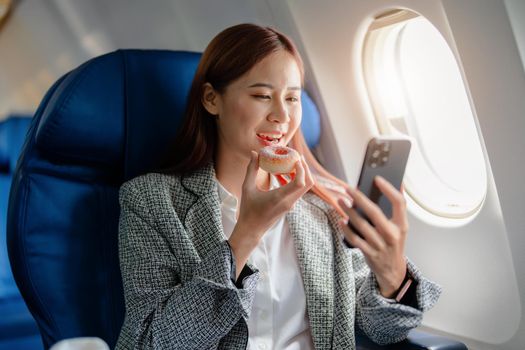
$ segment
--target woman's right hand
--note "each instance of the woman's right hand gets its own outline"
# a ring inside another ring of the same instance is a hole
[[[270,228],[285,214],[292,208],[296,201],[300,198],[314,185],[314,181],[309,169],[303,157],[295,165],[296,173],[295,178],[289,183],[274,190],[264,191],[258,188],[256,184],[256,179],[259,167],[258,164],[258,154],[252,150],[251,157],[243,184],[238,221],[230,237],[229,242],[236,259],[237,275],[239,274],[251,253],[255,248],[266,231]]]

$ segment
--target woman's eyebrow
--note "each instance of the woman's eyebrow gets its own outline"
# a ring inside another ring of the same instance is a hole
[[[264,87],[272,89],[274,89],[274,87],[272,84],[266,83],[255,83],[247,87],[250,87],[248,88],[259,87]],[[299,86],[291,86],[293,87],[288,87],[288,90],[301,90],[301,87]]]

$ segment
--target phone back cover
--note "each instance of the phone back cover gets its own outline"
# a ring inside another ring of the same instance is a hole
[[[377,166],[375,168],[371,166],[371,160],[373,149],[368,146],[364,161],[363,168],[357,187],[374,202],[378,205],[389,219],[392,213],[392,208],[390,202],[374,184],[374,176],[379,175],[383,177],[399,190],[402,182],[411,144],[409,140],[389,140],[390,148],[388,159],[384,163]],[[373,139],[369,142],[374,142],[377,140]]]

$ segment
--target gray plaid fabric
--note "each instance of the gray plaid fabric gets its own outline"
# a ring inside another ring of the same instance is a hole
[[[119,248],[121,269],[125,293],[126,315],[116,349],[246,349],[248,335],[247,322],[259,275],[257,269],[242,281],[243,288],[238,289],[231,280],[232,257],[222,229],[220,206],[213,166],[209,166],[183,177],[153,173],[138,177],[125,183],[120,190],[121,215],[119,225]],[[346,248],[343,244],[337,222],[337,213],[312,193],[308,193],[300,199],[286,216],[296,247],[307,299],[307,309],[315,349],[355,349],[354,331],[357,326],[373,340],[381,344],[395,342],[405,338],[409,330],[420,324],[423,312],[433,306],[441,291],[440,287],[423,277],[414,265],[409,262],[409,270],[419,282],[417,291],[418,309],[392,302],[379,294],[377,283],[359,250]]]

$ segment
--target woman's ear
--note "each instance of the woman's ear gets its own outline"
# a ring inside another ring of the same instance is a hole
[[[218,94],[210,83],[205,83],[203,90],[202,103],[204,107],[210,114],[215,115],[219,115],[220,99],[220,95]]]

